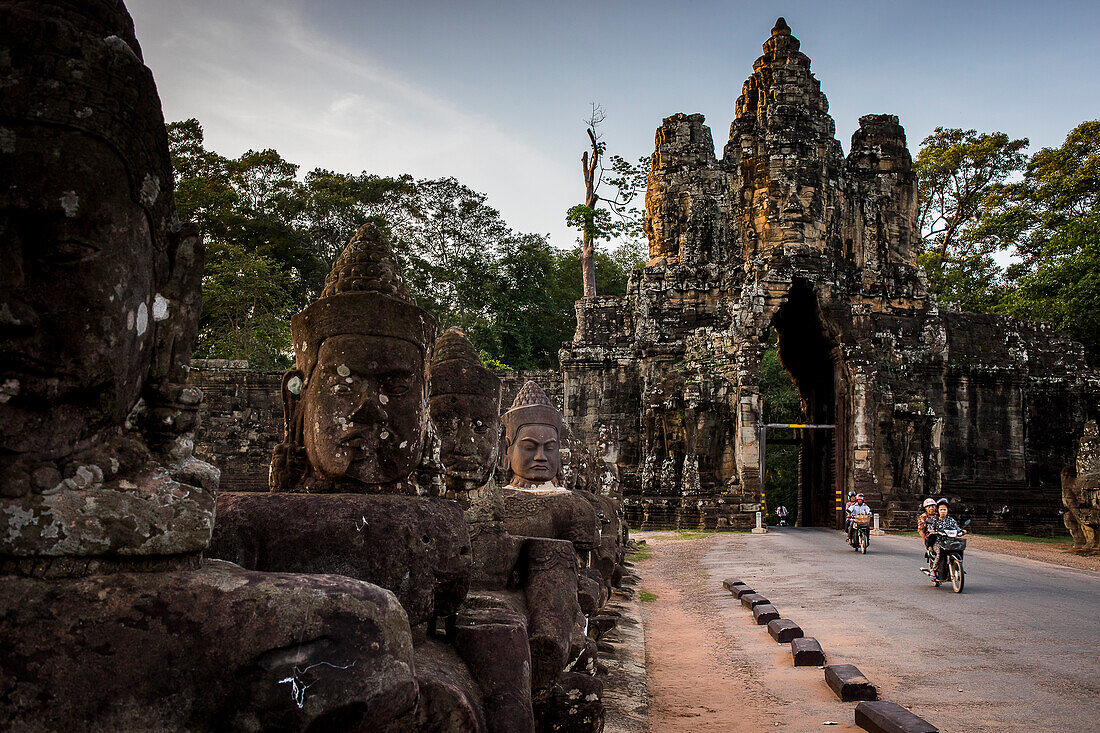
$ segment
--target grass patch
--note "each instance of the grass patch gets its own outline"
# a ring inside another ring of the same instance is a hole
[[[658,597],[658,595],[650,592],[644,591],[640,591],[639,598],[641,602],[650,602],[655,601]]]
[[[653,550],[649,545],[638,546],[640,547],[633,551],[629,558],[631,561],[636,562],[647,560],[653,556]]]
[[[681,530],[675,530],[680,539],[698,539],[712,536],[719,533],[711,531]]]
[[[977,537],[985,537],[993,539],[1001,539],[1032,543],[1061,544],[1072,544],[1072,538],[1068,536],[1040,537],[1018,534],[985,534],[971,533]]]

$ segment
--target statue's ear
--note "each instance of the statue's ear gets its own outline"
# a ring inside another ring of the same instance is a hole
[[[284,411],[284,442],[300,446],[304,445],[303,434],[303,418],[301,410],[301,393],[305,386],[305,378],[303,372],[298,369],[291,369],[284,374],[281,387]]]

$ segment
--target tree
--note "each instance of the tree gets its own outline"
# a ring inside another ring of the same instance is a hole
[[[299,167],[272,150],[250,151],[232,160],[205,149],[201,125],[194,119],[168,125],[179,212],[199,223],[207,243],[208,254],[196,357],[246,359],[261,367],[285,366],[290,360],[289,317],[318,296],[334,259],[358,227],[371,220],[389,233],[413,299],[438,317],[441,327],[461,326],[489,363],[528,369],[556,366],[558,349],[575,332],[575,302],[583,294],[575,253],[552,249],[545,235],[515,233],[483,195],[450,178],[414,181],[410,175],[391,178],[316,169],[299,178]],[[597,254],[596,285],[602,293],[623,294],[629,273],[641,259],[636,246],[629,242],[608,253]],[[614,162],[611,176],[638,175],[636,171],[615,172]]]
[[[1028,162],[1023,181],[1006,190],[1002,203],[988,225],[1000,237],[1014,241],[1018,262],[1008,268],[1007,277],[1012,287],[997,310],[1017,316],[1048,321],[1085,345],[1090,364],[1100,365],[1100,120],[1083,122],[1070,132],[1062,147],[1041,149]]]
[[[210,249],[203,279],[203,310],[196,352],[208,358],[247,359],[252,366],[262,368],[284,368],[289,365],[290,339],[288,324],[296,305],[292,296],[295,284],[292,277],[269,257],[246,250],[234,244],[216,244]]]
[[[586,132],[589,139],[589,149],[582,154],[582,174],[585,185],[585,199],[583,204],[572,207],[567,211],[566,223],[581,230],[580,255],[584,298],[596,295],[595,241],[599,239],[611,239],[619,235],[636,236],[641,234],[644,212],[633,206],[638,193],[644,190],[649,167],[649,157],[642,157],[635,166],[618,156],[610,157],[611,174],[606,181],[617,190],[613,199],[599,196],[599,190],[608,171],[602,163],[607,149],[597,128],[607,118],[601,107],[593,102],[586,124]],[[607,208],[598,208],[601,203]]]
[[[946,256],[956,239],[964,238],[980,216],[987,200],[1008,177],[1023,168],[1026,158],[1022,151],[1030,144],[1027,138],[1011,140],[1007,134],[1000,132],[979,134],[974,130],[937,127],[932,135],[924,140],[915,164],[919,191],[919,218],[923,240],[928,248],[937,247],[941,261]]]
[[[1009,177],[1023,168],[1026,158],[1023,150],[1029,145],[1027,138],[1014,140],[1002,132],[980,134],[973,130],[937,127],[933,134],[924,140],[915,164],[919,194],[919,216],[923,245],[918,261],[928,277],[931,290],[944,302],[966,310],[988,312],[997,306],[1004,292],[1000,269],[992,255],[1010,244],[989,228],[990,217],[1004,197]]]

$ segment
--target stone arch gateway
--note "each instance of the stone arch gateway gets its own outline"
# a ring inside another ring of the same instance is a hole
[[[918,267],[917,181],[899,118],[884,114],[863,116],[845,157],[825,97],[796,38],[780,18],[742,90],[721,159],[702,115],[673,114],[658,129],[646,196],[650,261],[632,274],[625,297],[593,296],[577,301],[577,335],[561,351],[566,419],[581,438],[599,446],[623,482],[627,519],[638,528],[747,528],[762,505],[759,432],[761,420],[760,367],[768,328],[779,331],[781,359],[799,387],[808,420],[836,424],[834,435],[803,433],[802,481],[809,482],[819,525],[835,490],[861,490],[891,528],[911,525],[921,497],[946,494],[981,528],[1024,528],[1038,524],[1060,526],[1060,471],[1073,460],[1087,412],[1098,403],[1100,380],[1088,369],[1082,347],[1042,324],[940,309]]]

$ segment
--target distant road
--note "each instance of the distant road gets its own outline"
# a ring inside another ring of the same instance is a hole
[[[774,528],[766,535],[720,535],[701,561],[716,583],[727,577],[739,577],[770,599],[784,616],[794,620],[821,643],[831,662],[854,663],[879,687],[881,698],[905,705],[945,731],[1058,731],[1100,731],[1100,573],[1059,567],[1019,558],[974,550],[965,553],[966,583],[963,594],[953,594],[948,583],[935,589],[920,571],[922,543],[918,538],[874,536],[866,556],[851,551],[840,532],[813,528]]]

